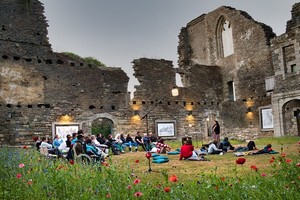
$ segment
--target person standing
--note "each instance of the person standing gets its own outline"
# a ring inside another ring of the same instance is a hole
[[[214,124],[212,128],[213,135],[213,139],[217,141],[217,144],[221,143],[220,142],[220,126],[218,121],[216,120],[215,119]]]

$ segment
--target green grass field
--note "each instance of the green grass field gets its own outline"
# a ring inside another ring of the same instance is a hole
[[[152,172],[149,172],[149,160],[145,157],[146,152],[127,152],[121,155],[112,155],[106,160],[107,164],[103,165],[98,163],[86,165],[70,162],[64,159],[51,159],[42,155],[34,149],[12,148],[0,148],[0,199],[82,199],[164,199],[294,199],[300,199],[300,137],[285,137],[283,138],[268,138],[256,140],[257,147],[262,148],[268,143],[272,144],[274,150],[280,152],[277,154],[249,155],[242,157],[247,161],[243,164],[236,164],[237,158],[231,152],[223,155],[215,155],[205,156],[211,161],[179,161],[179,155],[168,155],[169,162],[161,164],[151,163]],[[182,145],[177,141],[167,141],[174,150]],[[245,146],[246,142],[232,141],[235,146],[241,145]]]

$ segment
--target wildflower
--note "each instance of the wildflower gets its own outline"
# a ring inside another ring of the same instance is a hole
[[[286,157],[286,153],[281,153],[282,158],[283,157]]]
[[[261,176],[264,177],[266,176],[266,173],[261,173]]]
[[[171,189],[170,187],[166,187],[165,186],[164,191],[168,193],[169,191],[170,193]]]
[[[20,163],[19,166],[19,168],[22,168],[26,165],[24,163]]]
[[[28,149],[29,147],[28,148],[25,144],[22,148],[24,149]]]
[[[111,194],[109,193],[107,193],[106,196],[107,198],[111,198]]]
[[[292,160],[290,159],[286,159],[287,164],[288,163],[292,162]]]
[[[153,155],[149,152],[146,153],[146,158],[149,159],[151,159],[149,158]]]
[[[257,169],[256,165],[251,165],[250,168],[256,171],[258,171],[258,167]]]
[[[133,196],[139,197],[143,195],[141,192],[137,192],[133,194],[135,195]]]
[[[225,181],[225,177],[221,177],[221,181]]]
[[[128,185],[127,188],[128,189],[130,190],[132,187],[131,185]]]
[[[243,165],[246,161],[246,159],[244,158],[238,158],[236,161],[237,164],[239,164]]]
[[[103,163],[102,161],[102,165],[103,165],[107,167],[110,165],[108,163],[104,161]]]
[[[177,182],[178,180],[177,176],[176,175],[172,175],[169,179],[170,182]]]
[[[27,182],[28,185],[32,185],[33,183],[32,179],[29,179]]]
[[[139,160],[135,160],[135,163],[139,163]]]
[[[74,164],[74,160],[70,160],[70,164],[73,165]]]
[[[270,163],[273,163],[275,161],[272,159],[271,158]]]
[[[135,179],[134,182],[134,184],[139,184],[140,183],[140,179]]]
[[[18,179],[20,179],[22,176],[22,174],[17,174],[16,177]]]
[[[299,167],[300,167],[300,163],[297,163],[296,166]]]
[[[135,176],[135,174],[133,173],[131,173],[131,176]]]

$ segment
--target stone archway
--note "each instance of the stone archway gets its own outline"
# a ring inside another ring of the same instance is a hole
[[[82,121],[82,126],[86,133],[87,132],[92,134],[96,134],[99,132],[105,131],[102,133],[106,135],[109,134],[114,134],[116,129],[116,125],[118,124],[118,120],[112,115],[107,113],[99,113],[101,114],[97,114],[90,117],[83,122]]]
[[[292,135],[294,136],[299,135],[299,131],[300,127],[299,117],[297,117],[297,110],[300,109],[300,91],[292,91],[294,92],[281,93],[272,95],[272,108],[274,123],[274,135],[275,137],[279,137],[287,135]]]
[[[284,128],[284,131],[285,135],[295,136],[299,136],[299,134],[300,126],[299,128],[300,122],[300,113],[299,115],[300,109],[300,100],[295,99],[287,102],[283,105],[282,112]]]

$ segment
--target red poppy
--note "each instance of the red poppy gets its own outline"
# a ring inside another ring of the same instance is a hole
[[[288,163],[292,162],[292,160],[290,159],[286,159],[287,164]]]
[[[243,165],[246,161],[246,159],[244,158],[238,158],[236,161],[237,164],[239,164]]]
[[[282,158],[283,157],[286,157],[286,153],[281,153]]]
[[[266,175],[266,173],[262,173],[261,176],[265,177]]]
[[[177,182],[178,180],[177,176],[176,175],[172,175],[169,179],[170,182]]]
[[[139,184],[140,183],[140,179],[135,179],[134,182],[134,184]]]
[[[149,159],[151,158],[152,154],[149,152],[146,153],[146,158]]]
[[[70,164],[73,165],[74,164],[74,160],[70,160]]]
[[[107,193],[106,196],[107,198],[111,198],[111,194],[109,193]]]
[[[25,144],[22,148],[24,149],[28,149],[29,147],[28,148]]]
[[[270,163],[273,163],[275,161],[272,159],[271,158]]]
[[[128,189],[130,190],[132,187],[131,185],[128,185],[127,188]]]
[[[171,189],[170,187],[166,187],[165,186],[164,191],[168,193],[169,191],[170,193]]]
[[[256,165],[251,165],[251,167],[250,168],[256,171],[258,171],[258,167],[257,169]]]
[[[135,195],[133,196],[139,197],[143,195],[141,192],[137,192],[133,194]]]
[[[300,163],[297,163],[296,166],[299,167],[300,167]]]
[[[102,165],[103,165],[107,167],[110,165],[108,163],[104,161],[103,163],[102,161]]]
[[[139,163],[139,160],[135,160],[135,163]]]
[[[226,178],[225,177],[221,177],[221,181],[225,181]]]
[[[16,178],[20,179],[22,176],[22,174],[18,174],[17,173]]]

